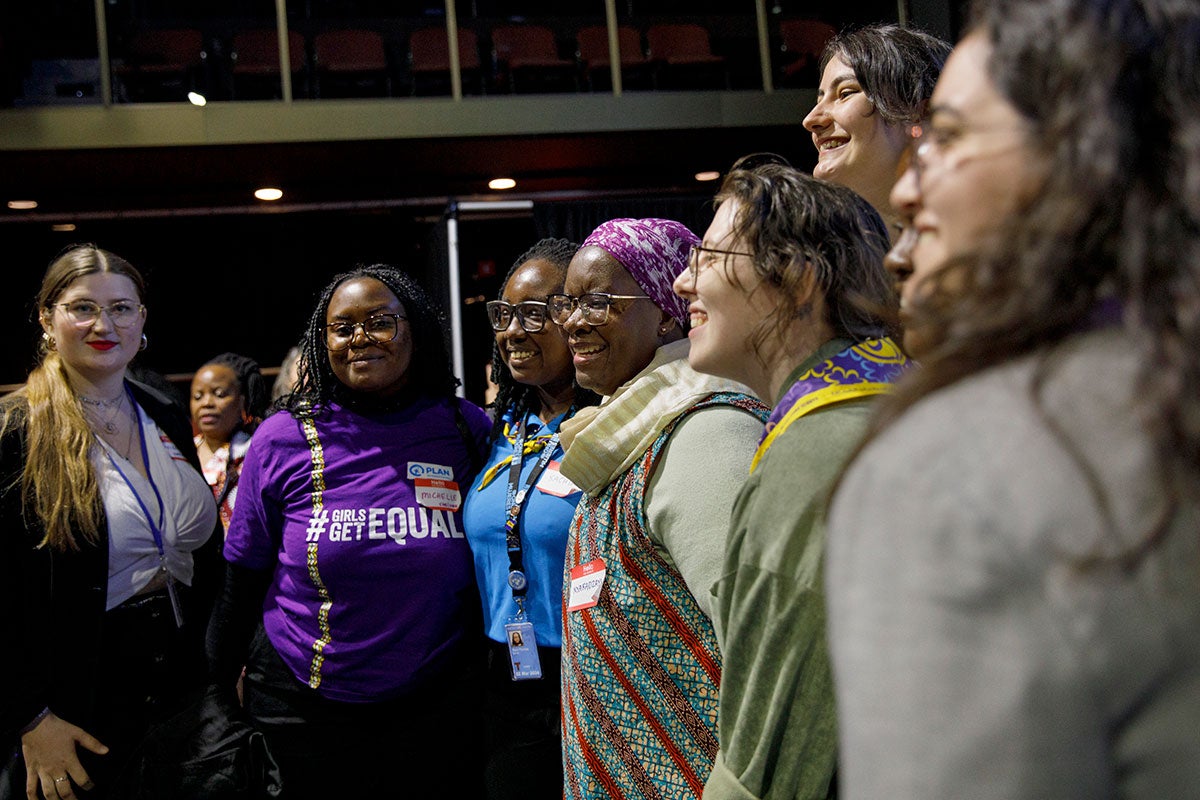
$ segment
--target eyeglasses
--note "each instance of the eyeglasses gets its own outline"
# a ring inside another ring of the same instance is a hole
[[[948,170],[956,169],[972,161],[998,156],[1027,146],[1026,129],[1005,127],[1001,128],[971,129],[961,126],[937,126],[927,124],[914,127],[912,167],[921,180],[934,164]],[[1002,139],[996,147],[976,147],[959,145],[967,136],[974,140],[984,141],[998,137]]]
[[[548,313],[548,303],[538,301],[527,301],[516,304],[511,304],[504,301],[489,301],[486,305],[489,321],[493,330],[498,332],[507,330],[515,314],[521,328],[528,332],[540,332],[544,327]]]
[[[79,300],[54,305],[63,309],[72,323],[78,327],[83,328],[93,325],[99,318],[102,313],[106,313],[112,325],[118,328],[127,328],[134,324],[145,311],[144,305],[125,301],[119,301],[106,306],[88,300]]]
[[[552,321],[561,326],[566,324],[577,307],[580,311],[582,318],[587,324],[596,326],[605,324],[608,320],[609,310],[615,300],[651,299],[646,296],[615,295],[606,293],[586,293],[577,297],[565,294],[552,294],[547,297],[547,303]]]
[[[399,321],[408,319],[402,315],[394,313],[384,313],[371,316],[359,323],[341,322],[331,323],[326,326],[326,348],[332,352],[339,352],[351,347],[357,332],[360,327],[367,340],[375,344],[383,344],[395,339],[399,332]]]
[[[712,265],[716,260],[713,256],[717,255],[754,257],[752,253],[705,247],[700,245],[694,245],[689,255],[688,266],[691,279],[695,283],[701,270]],[[701,262],[701,253],[710,255]]]

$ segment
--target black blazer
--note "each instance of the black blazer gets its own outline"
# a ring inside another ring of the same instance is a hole
[[[0,441],[0,599],[4,608],[5,644],[0,661],[0,750],[7,753],[22,729],[47,706],[60,717],[87,730],[92,729],[100,659],[103,652],[103,624],[107,592],[108,536],[89,546],[80,536],[81,550],[62,552],[37,547],[45,532],[39,520],[23,508],[20,483],[25,463],[25,430],[10,430]],[[217,586],[223,539],[219,518],[209,541],[194,553],[195,567],[192,591],[185,612],[185,631],[195,644],[196,664],[202,664],[203,636]],[[144,384],[127,381],[136,400],[199,472],[200,468],[188,421],[166,395]]]

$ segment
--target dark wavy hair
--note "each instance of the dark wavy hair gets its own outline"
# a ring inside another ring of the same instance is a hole
[[[887,123],[916,122],[923,118],[925,105],[931,94],[952,47],[948,42],[919,30],[892,24],[876,24],[841,32],[827,42],[821,57],[819,67],[822,73],[830,60],[836,56],[853,70],[860,86]]]
[[[257,420],[262,418],[271,404],[265,380],[256,361],[248,357],[229,352],[218,355],[204,363],[200,369],[211,365],[223,366],[229,369],[235,374],[240,392],[246,403],[246,409],[250,416]]]
[[[1037,150],[1047,164],[1042,188],[973,254],[945,266],[928,285],[932,301],[921,305],[923,327],[938,344],[919,371],[882,405],[875,429],[883,429],[918,400],[944,386],[1024,354],[1040,353],[1034,399],[1054,365],[1054,346],[1084,327],[1105,298],[1116,297],[1144,367],[1138,386],[1139,413],[1156,442],[1159,462],[1164,468],[1183,466],[1194,477],[1200,470],[1200,5],[1191,0],[995,0],[973,6],[970,28],[990,41],[989,73],[1000,94],[1015,107],[1028,127],[1028,146]],[[1152,522],[1140,547],[1124,557],[1136,560],[1163,535],[1169,515]]]
[[[493,406],[494,410],[493,439],[502,432],[505,416],[520,419],[539,410],[540,403],[536,387],[520,383],[514,380],[500,353],[498,344],[493,340],[491,368],[491,379],[499,387]],[[502,299],[504,290],[512,276],[525,264],[534,260],[545,260],[558,270],[559,276],[557,291],[561,291],[570,262],[579,248],[578,244],[565,239],[543,238],[518,257],[505,275],[498,296]],[[597,394],[574,383],[575,407],[598,405],[600,399]]]
[[[297,382],[295,390],[279,399],[276,404],[298,418],[312,415],[317,407],[326,407],[330,401],[354,399],[333,373],[326,344],[327,310],[334,292],[345,282],[360,278],[373,278],[384,284],[401,301],[412,333],[412,359],[408,369],[411,376],[408,384],[414,391],[437,397],[452,398],[459,383],[453,373],[446,343],[443,317],[422,288],[409,276],[388,264],[358,265],[334,277],[321,294],[301,340]]]
[[[751,344],[757,354],[770,335],[782,335],[791,320],[808,312],[805,285],[811,272],[825,300],[828,322],[836,336],[858,341],[892,335],[898,331],[898,302],[893,283],[881,263],[889,245],[886,225],[870,203],[846,187],[822,181],[791,167],[783,158],[767,154],[758,154],[738,160],[725,178],[715,199],[716,204],[735,200],[738,205],[731,233],[751,247],[755,274],[781,288],[783,301],[773,314],[760,321],[752,333]]]

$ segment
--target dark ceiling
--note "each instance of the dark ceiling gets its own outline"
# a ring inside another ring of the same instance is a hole
[[[287,206],[431,200],[497,194],[486,189],[487,180],[502,175],[518,180],[514,195],[667,192],[696,190],[695,172],[726,169],[741,154],[763,151],[779,152],[804,169],[814,161],[807,135],[796,126],[774,126],[513,137],[413,139],[179,147],[0,152],[0,194],[3,198],[36,197],[40,208],[31,214],[4,213],[6,221],[67,219],[75,215],[132,215],[255,207],[251,191],[264,184],[282,188]]]

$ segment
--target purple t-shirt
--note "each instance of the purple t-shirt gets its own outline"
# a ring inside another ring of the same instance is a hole
[[[458,658],[470,632],[479,630],[479,608],[471,552],[462,532],[460,497],[473,481],[470,455],[457,426],[451,401],[422,398],[400,412],[365,416],[336,405],[317,415],[316,426],[324,458],[324,489],[320,513],[314,512],[312,452],[299,422],[285,412],[272,415],[256,430],[240,476],[239,497],[224,548],[228,562],[255,569],[275,569],[264,605],[264,623],[268,637],[294,675],[305,684],[319,674],[318,693],[333,700],[368,703],[417,690]],[[478,446],[485,448],[491,422],[480,408],[461,400],[463,414]],[[327,624],[321,618],[322,597],[317,581],[328,590]]]

